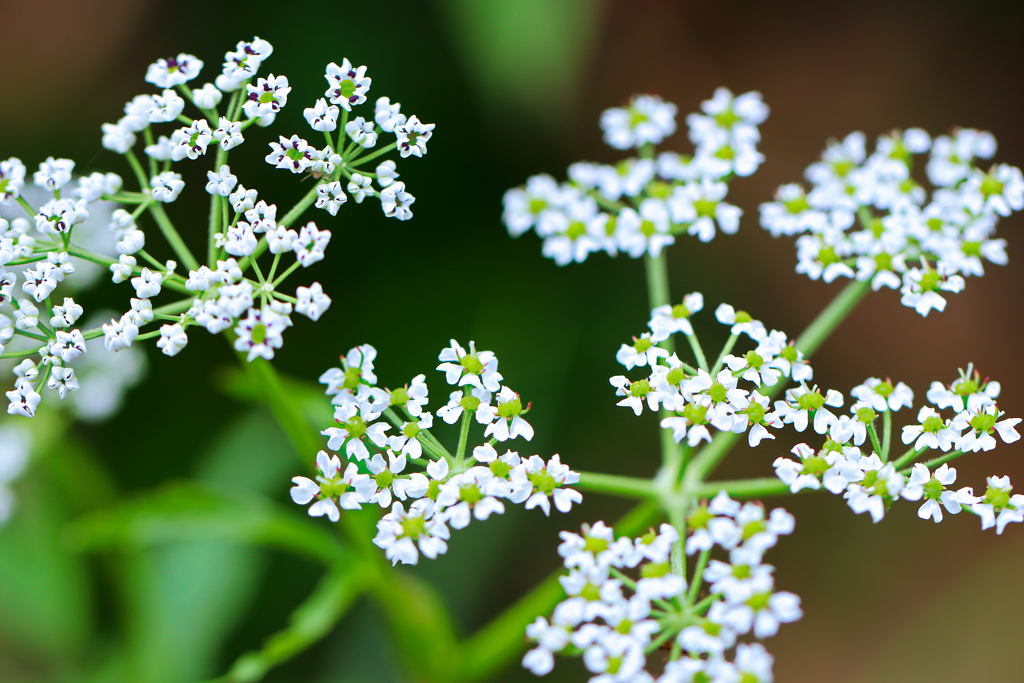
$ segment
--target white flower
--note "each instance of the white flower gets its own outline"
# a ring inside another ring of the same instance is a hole
[[[368,497],[367,502],[377,504],[383,508],[391,507],[392,493],[401,500],[405,500],[407,496],[406,492],[411,480],[407,478],[400,479],[396,477],[406,468],[406,458],[404,454],[397,454],[388,448],[386,461],[380,453],[375,454],[367,463],[367,467],[370,471],[370,480],[373,484],[372,494]],[[418,477],[425,480],[423,474]]]
[[[101,328],[104,334],[104,342],[105,348],[109,351],[117,351],[130,347],[132,343],[138,335],[139,331],[138,327],[131,322],[130,315],[126,314],[119,320],[111,320],[109,324],[103,324]]]
[[[976,414],[966,410],[957,414],[952,423],[952,427],[958,431],[967,430],[957,440],[955,444],[956,449],[965,452],[989,451],[995,448],[997,442],[991,432],[995,431],[1005,444],[1013,443],[1019,440],[1020,436],[1015,428],[1022,420],[1018,418],[1010,418],[996,421],[1005,414],[994,405],[982,407]]]
[[[19,159],[12,157],[0,162],[0,205],[9,205],[17,199],[20,195],[21,190],[24,186],[24,180],[26,171],[25,167]]]
[[[361,203],[368,194],[373,194],[372,184],[372,180],[369,176],[364,176],[358,173],[353,173],[347,187],[348,192],[352,194],[353,198],[356,203]]]
[[[343,475],[339,475],[341,464],[337,456],[329,456],[324,450],[317,453],[316,463],[317,473],[316,481],[300,476],[293,477],[292,482],[296,485],[289,490],[293,501],[301,506],[307,504],[314,498],[318,499],[308,510],[310,516],[327,516],[332,522],[336,522],[341,518],[339,508],[351,510],[361,508],[361,504],[368,502],[363,493],[374,485],[367,475],[358,473],[358,466],[354,463],[349,463]]]
[[[387,187],[381,192],[380,197],[382,209],[386,216],[396,218],[399,220],[407,220],[411,218],[413,214],[409,206],[415,202],[415,197],[406,191],[404,182],[394,182]]]
[[[570,470],[568,466],[561,464],[559,456],[555,454],[545,463],[537,454],[524,460],[522,465],[511,472],[512,492],[509,499],[516,503],[525,502],[526,509],[540,506],[547,517],[550,511],[549,497],[553,497],[555,506],[560,512],[569,512],[573,503],[582,503],[582,495],[576,490],[562,487],[579,482],[579,474]]]
[[[695,292],[685,296],[682,303],[674,306],[666,304],[652,310],[651,319],[648,324],[652,332],[651,340],[656,343],[661,342],[672,334],[680,332],[686,335],[693,335],[693,330],[688,318],[703,309],[703,297],[701,293]]]
[[[247,117],[251,119],[263,117],[269,114],[276,114],[286,105],[287,97],[291,90],[287,77],[270,74],[267,79],[259,78],[255,85],[251,84],[246,85],[247,95],[246,101],[242,108]]]
[[[324,98],[318,99],[313,108],[308,108],[304,109],[304,116],[310,126],[315,130],[325,132],[329,132],[334,131],[337,127],[337,120],[339,112],[339,107],[332,105],[328,105]]]
[[[79,388],[79,383],[72,368],[55,365],[51,368],[50,376],[47,381],[47,387],[56,390],[60,399],[64,399],[70,391],[77,391]]]
[[[335,406],[334,419],[341,427],[331,427],[320,433],[329,437],[328,448],[338,452],[344,444],[347,457],[365,461],[370,454],[363,440],[367,438],[380,449],[386,445],[386,431],[390,429],[390,425],[384,422],[373,422],[381,415],[367,402],[359,403],[350,402]]]
[[[320,156],[319,152],[316,148],[309,145],[305,140],[294,135],[289,139],[279,136],[279,143],[268,143],[272,151],[264,158],[268,163],[278,168],[287,169],[294,173],[301,173],[311,168]]]
[[[349,121],[345,125],[345,132],[355,143],[364,148],[371,148],[376,145],[377,139],[374,123],[366,121],[362,116]]]
[[[532,439],[534,435],[533,427],[520,415],[524,412],[519,394],[504,385],[496,395],[497,405],[493,406],[483,404],[478,408],[477,417],[479,421],[481,409],[485,412],[489,423],[483,436],[495,438],[500,442],[513,438],[522,437],[528,441]]]
[[[715,224],[726,234],[736,234],[742,210],[723,201],[728,191],[727,184],[704,177],[698,182],[692,182],[674,188],[668,202],[671,212],[673,223],[688,225],[687,234],[696,235],[701,242],[709,242],[716,235]]]
[[[229,196],[234,188],[237,184],[237,177],[231,174],[229,165],[222,165],[218,172],[207,171],[208,182],[206,186],[206,190],[209,194],[224,197]]]
[[[103,134],[101,143],[104,148],[119,154],[125,154],[136,144],[136,137],[134,133],[126,127],[119,124],[114,124],[104,123],[101,127]]]
[[[214,83],[205,83],[202,88],[192,89],[192,93],[193,101],[197,107],[207,110],[212,110],[221,102],[223,95],[221,91],[215,87]]]
[[[164,59],[159,59],[148,67],[145,80],[161,88],[171,88],[193,79],[198,75],[203,66],[203,62],[193,55],[182,53],[175,57]]]
[[[836,495],[842,492],[852,480],[845,475],[849,474],[853,480],[859,480],[863,474],[861,470],[849,462],[842,452],[834,450],[823,451],[819,453],[805,444],[797,444],[791,452],[800,458],[799,462],[781,457],[776,459],[773,464],[778,478],[790,487],[791,492],[796,493],[805,488],[816,490],[823,486]]]
[[[316,207],[326,209],[333,216],[337,215],[339,208],[347,201],[347,197],[341,187],[341,183],[337,181],[317,186],[317,194]]]
[[[150,181],[150,186],[152,190],[152,197],[157,201],[165,203],[175,202],[185,185],[180,174],[173,172],[165,172],[152,177]]]
[[[180,323],[161,325],[160,333],[160,337],[157,342],[157,347],[161,349],[165,355],[172,356],[176,355],[187,345],[188,339],[181,324]]]
[[[896,471],[892,463],[882,463],[877,454],[869,457],[863,455],[857,465],[863,473],[863,477],[860,481],[850,484],[844,496],[847,500],[850,507],[857,515],[868,511],[876,524],[884,517],[887,500],[892,500],[899,495],[905,484],[905,478]]]
[[[541,213],[560,204],[562,193],[556,181],[550,175],[543,174],[529,177],[524,188],[513,188],[506,191],[503,197],[503,221],[512,237],[517,237],[533,227]],[[378,177],[381,172],[378,167]]]
[[[760,343],[767,335],[767,331],[761,322],[753,319],[747,312],[735,310],[731,305],[721,304],[716,310],[716,319],[723,324],[731,325],[731,335],[745,334],[754,341]]]
[[[82,315],[84,311],[83,307],[75,302],[72,298],[65,297],[63,301],[63,305],[54,305],[50,321],[52,326],[56,328],[64,328],[69,327],[75,323]],[[0,342],[4,341],[0,335]]]
[[[923,463],[916,463],[906,486],[900,496],[908,500],[919,500],[923,497],[925,501],[918,511],[918,516],[922,519],[931,519],[938,524],[942,519],[942,506],[951,514],[958,514],[961,510],[961,504],[957,495],[954,491],[945,490],[945,486],[953,484],[956,478],[956,470],[943,463],[933,474]]]
[[[240,320],[234,331],[237,336],[233,347],[239,351],[247,352],[247,360],[251,361],[258,356],[268,360],[274,358],[274,350],[280,348],[283,344],[282,334],[285,328],[291,324],[287,316],[276,313],[268,305],[260,309],[250,307],[247,318]]]
[[[935,449],[940,449],[946,452],[952,449],[954,441],[959,440],[961,431],[953,426],[950,421],[943,418],[932,408],[924,405],[919,412],[917,417],[919,424],[903,426],[902,439],[904,445],[916,440],[913,448],[920,451],[926,448]]]
[[[331,303],[331,299],[327,295],[323,293],[322,286],[315,281],[309,288],[301,286],[297,288],[296,295],[297,301],[295,311],[308,317],[314,321],[318,320],[322,313],[328,309]]]
[[[273,204],[267,205],[263,200],[259,200],[255,205],[248,208],[245,212],[245,217],[252,227],[253,232],[257,234],[273,230],[277,227],[276,216],[277,207]]]
[[[421,157],[426,154],[426,145],[432,135],[435,124],[423,124],[416,116],[412,116],[407,121],[395,126],[394,130],[401,158],[405,158],[411,155]]]
[[[300,229],[297,240],[295,239],[293,247],[296,257],[303,267],[308,267],[324,258],[324,251],[331,238],[331,233],[327,230],[318,230],[315,223],[311,221]]]
[[[183,112],[185,102],[175,91],[166,88],[160,95],[155,95],[151,96],[151,106],[148,110],[148,119],[150,123],[161,123],[174,121]]]
[[[68,159],[55,159],[49,156],[46,161],[42,162],[33,176],[33,183],[44,190],[53,191],[59,190],[71,180],[71,174],[74,168],[75,162]]]
[[[395,126],[400,125],[406,121],[406,116],[400,113],[401,104],[397,103],[392,104],[388,97],[380,97],[375,104],[375,122],[386,132],[394,132]]]
[[[948,273],[946,265],[941,260],[933,270],[922,257],[922,268],[911,268],[903,274],[903,284],[901,290],[901,304],[913,308],[923,316],[927,316],[932,308],[940,312],[945,310],[946,300],[939,294],[940,290],[956,293],[961,292],[965,284],[963,278],[959,275]]]
[[[965,505],[970,504],[972,511],[981,518],[983,530],[996,526],[997,534],[1001,534],[1007,524],[1013,522],[1019,523],[1024,521],[1024,495],[1019,494],[1011,495],[1012,486],[1008,476],[1000,477],[993,476],[987,479],[988,486],[985,496],[980,499],[970,496],[970,489],[962,490],[958,492],[959,501]]]
[[[894,386],[889,380],[883,381],[877,378],[868,378],[865,382],[851,390],[851,395],[860,401],[868,402],[874,410],[881,412],[888,410],[897,411],[902,407],[912,408],[913,402],[913,391],[902,382]]]
[[[441,485],[436,500],[436,505],[444,510],[444,517],[453,529],[461,529],[466,527],[473,517],[481,521],[485,520],[492,514],[503,514],[505,510],[503,503],[496,498],[508,495],[508,482],[493,475],[489,469],[481,467],[473,467],[466,471],[457,475]]]
[[[222,74],[215,79],[217,87],[226,92],[236,90],[246,81],[253,77],[263,61],[272,54],[273,48],[269,42],[255,37],[252,42],[240,41],[237,45],[235,51],[226,53]]]
[[[735,97],[727,88],[721,87],[715,90],[712,100],[703,101],[701,108],[706,115],[692,114],[687,116],[686,121],[690,129],[689,134],[690,139],[696,146],[705,145],[720,134],[725,134],[731,145],[747,145],[756,143],[761,139],[757,127],[766,120],[769,112],[768,107],[763,103],[761,93],[753,91]]]
[[[8,413],[12,415],[17,415],[25,417],[34,417],[36,409],[41,401],[40,395],[32,388],[31,384],[25,383],[6,393],[9,402],[8,409]]]
[[[365,65],[355,69],[346,57],[340,67],[332,61],[326,68],[325,78],[328,83],[328,88],[325,94],[332,104],[337,104],[347,111],[351,111],[352,106],[361,104],[366,101],[366,96],[371,84],[371,79],[365,76],[366,69]]]
[[[651,333],[643,333],[640,338],[634,337],[633,345],[622,344],[616,355],[616,360],[630,370],[636,367],[642,367],[650,365],[652,369],[656,367],[659,358],[668,358],[668,351],[656,345],[656,341],[652,337]]]
[[[498,371],[498,361],[493,352],[489,351],[476,351],[475,342],[471,341],[468,352],[452,338],[449,346],[441,351],[438,358],[441,363],[436,369],[445,373],[448,384],[461,386],[470,385],[492,392],[498,392],[503,378]]]
[[[242,134],[242,122],[233,122],[222,116],[219,120],[217,129],[212,132],[212,136],[220,145],[225,152],[233,149],[244,142],[244,137]]]
[[[396,501],[392,506],[392,510],[377,523],[378,532],[373,541],[377,546],[385,550],[386,557],[394,563],[417,564],[420,552],[428,558],[433,559],[447,551],[447,543],[450,533],[443,520],[434,514],[434,503],[428,499],[419,499],[411,504],[409,510],[405,510],[402,503]]]
[[[74,196],[84,200],[88,203],[96,202],[105,195],[114,195],[123,186],[123,181],[117,174],[111,173],[105,174],[96,172],[79,178],[78,187],[73,190]]]
[[[662,395],[658,392],[653,390],[648,379],[642,379],[632,382],[626,377],[621,375],[609,378],[610,385],[616,388],[616,396],[624,396],[616,405],[631,408],[637,416],[642,415],[644,402],[646,401],[650,410],[657,412]]]
[[[175,145],[171,152],[171,159],[175,161],[181,160],[187,157],[193,160],[205,154],[209,144],[213,137],[213,132],[205,119],[197,119],[189,126],[179,129],[172,140]]]
[[[659,144],[664,138],[673,134],[676,129],[675,118],[678,110],[674,104],[662,101],[660,97],[648,95],[641,95],[633,98],[628,108],[613,108],[603,111],[599,123],[604,133],[604,141],[615,149],[639,148],[646,144]]]
[[[708,613],[708,618],[715,622],[723,623],[739,634],[745,634],[752,629],[756,638],[761,639],[775,635],[780,623],[788,623],[799,620],[802,616],[799,597],[789,592],[773,592],[773,582],[770,575],[760,575],[751,579],[744,587],[744,595],[733,595],[733,602],[715,602]]]

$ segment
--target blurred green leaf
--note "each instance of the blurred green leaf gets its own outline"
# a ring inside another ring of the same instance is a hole
[[[295,610],[291,616],[289,626],[271,637],[261,651],[246,653],[237,660],[226,675],[216,680],[225,683],[248,683],[262,679],[271,668],[290,659],[325,637],[334,627],[362,591],[365,583],[366,571],[364,565],[349,565],[335,568],[324,577],[312,595]]]
[[[581,81],[594,47],[606,3],[593,0],[503,0],[499,2],[476,0],[438,0],[445,22],[469,75],[486,102],[491,108],[515,115],[528,113],[547,125],[563,119],[576,104],[581,92]]]
[[[255,497],[224,493],[207,485],[190,482],[178,482],[169,484],[136,499],[123,501],[112,507],[77,520],[67,529],[66,538],[73,547],[82,551],[116,546],[132,549],[178,541],[205,540],[230,541],[278,548],[327,564],[338,561],[344,554],[338,537],[325,528],[285,513],[269,502]]]
[[[0,630],[6,643],[15,647],[20,658],[68,672],[78,663],[84,651],[92,624],[90,581],[85,560],[54,542],[71,513],[59,489],[42,468],[32,468],[17,485],[18,506],[13,517],[0,531]]]

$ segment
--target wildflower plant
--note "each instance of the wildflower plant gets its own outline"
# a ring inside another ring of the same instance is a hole
[[[263,650],[243,655],[219,681],[252,681],[326,635],[362,591],[380,601],[421,679],[480,681],[514,658],[538,677],[550,673],[559,657],[580,657],[595,683],[771,682],[773,658],[763,642],[803,615],[799,596],[779,587],[766,555],[797,528],[794,516],[759,499],[821,489],[842,497],[852,511],[880,523],[893,504],[914,503],[920,518],[937,522],[964,511],[1001,535],[1010,523],[1024,522],[1024,499],[1005,476],[988,476],[984,489],[959,485],[951,460],[1019,440],[1018,420],[999,410],[1000,385],[969,366],[932,384],[922,404],[900,379],[870,377],[844,393],[816,374],[810,357],[868,292],[889,286],[922,316],[946,306],[945,294],[962,290],[965,276],[983,276],[983,262],[1006,263],[1005,242],[994,237],[997,221],[1024,207],[1021,170],[1003,163],[983,171],[975,162],[996,154],[992,134],[963,129],[934,139],[917,128],[880,137],[870,157],[859,132],[831,144],[806,173],[811,189],[786,184],[760,211],[762,226],[776,236],[797,236],[797,271],[814,279],[852,281],[796,338],[725,302],[708,303],[698,290],[672,297],[665,251],[679,241],[736,235],[744,211],[726,201],[730,182],[754,174],[764,158],[757,148],[768,109],[758,92],[735,96],[723,87],[685,119],[693,155],[656,150],[677,131],[677,106],[649,94],[602,113],[600,125],[611,148],[636,153],[614,165],[575,163],[564,182],[542,174],[505,193],[503,219],[512,238],[533,230],[542,241],[541,253],[562,267],[598,252],[644,259],[649,293],[647,328],[608,352],[624,369],[608,379],[608,401],[639,416],[654,412],[660,435],[660,467],[651,479],[576,470],[574,454],[528,454],[533,405],[507,382],[495,353],[452,339],[437,356],[445,393],[432,399],[427,375],[377,378],[377,350],[369,343],[348,350],[322,375],[315,408],[270,365],[296,312],[316,322],[332,304],[318,282],[282,289],[291,275],[324,259],[332,232],[302,218],[313,207],[335,216],[350,196],[358,204],[372,196],[387,216],[407,221],[414,199],[399,179],[397,159],[424,155],[434,129],[383,96],[369,112],[367,69],[344,60],[326,67],[327,91],[303,112],[316,144],[295,134],[270,138],[265,162],[314,182],[299,204],[280,214],[270,194],[246,188],[227,162],[230,152],[273,122],[293,94],[287,78],[264,70],[274,48],[257,38],[228,52],[214,81],[197,87],[204,62],[186,53],[151,64],[145,78],[159,91],[134,97],[116,123],[103,125],[103,147],[127,159],[136,189],[111,172],[74,177],[74,161],[48,158],[31,177],[42,199],[30,204],[27,168],[18,158],[0,162],[0,203],[26,213],[0,222],[0,353],[17,363],[8,413],[33,418],[48,387],[62,399],[79,389],[74,366],[94,339],[116,354],[148,338],[168,357],[186,350],[192,327],[223,334],[236,350],[258,399],[267,405],[307,467],[291,478],[290,498],[312,518],[283,515],[264,528],[246,517],[249,538],[315,556],[330,568],[321,585]],[[614,525],[597,519],[560,533],[561,570],[474,635],[460,642],[431,593],[394,566],[441,558],[463,529],[520,504],[549,516],[585,505],[582,491],[639,500],[639,507]],[[72,297],[54,295],[85,263],[98,264],[131,289],[126,312],[95,328],[81,324],[86,312]],[[168,206],[185,190],[184,176],[172,169],[211,155],[205,190],[211,201],[202,263],[173,224]],[[754,449],[785,429],[808,435],[789,455],[772,459],[776,476],[733,480],[710,478],[741,438]],[[0,460],[0,521],[10,512],[12,498],[5,487],[24,467],[27,440],[4,425],[0,443],[19,454]],[[104,254],[81,246],[82,225],[98,209],[109,210],[112,245]],[[723,347],[706,352],[692,321],[698,316],[713,317],[729,331]],[[931,195],[913,174],[915,157],[923,154]],[[327,523],[337,523],[338,535],[323,535]],[[155,303],[169,289],[178,300]]]
[[[284,283],[297,271],[323,261],[332,232],[301,219],[313,205],[334,218],[350,194],[357,204],[372,196],[387,216],[407,221],[415,199],[398,178],[396,159],[382,158],[391,151],[400,159],[424,156],[434,125],[401,113],[401,106],[381,96],[371,111],[366,102],[372,79],[345,59],[326,67],[327,91],[303,111],[313,143],[296,134],[270,141],[266,163],[314,179],[313,186],[295,206],[280,213],[271,196],[246,186],[228,163],[230,153],[254,135],[251,126],[270,127],[293,91],[286,76],[263,72],[274,50],[270,43],[255,37],[225,54],[222,68],[212,83],[198,84],[204,61],[186,53],[150,64],[144,79],[158,91],[135,96],[116,123],[102,125],[102,147],[125,158],[137,187],[130,190],[119,174],[98,172],[76,177],[74,160],[47,158],[31,176],[31,182],[46,195],[36,206],[23,195],[29,172],[19,158],[0,161],[0,205],[21,207],[26,215],[0,221],[0,358],[24,358],[15,369],[14,389],[7,392],[9,414],[34,417],[45,389],[53,389],[61,400],[80,387],[72,364],[88,351],[87,341],[102,338],[107,351],[117,352],[150,338],[166,356],[175,356],[187,346],[191,327],[227,335],[247,360],[273,358],[295,313],[317,321],[332,302],[318,282],[285,290]],[[84,307],[57,291],[83,261],[107,267],[113,282],[131,288],[124,313],[96,327],[83,327]],[[207,239],[200,262],[174,225],[170,210],[186,186],[180,165],[208,158],[205,189],[210,198]],[[82,246],[81,226],[99,204],[112,213],[109,229],[116,239],[107,252],[97,253]],[[158,304],[159,296],[170,291],[176,300]]]

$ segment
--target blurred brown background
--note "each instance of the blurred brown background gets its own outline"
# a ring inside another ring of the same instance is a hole
[[[641,263],[595,255],[586,264],[559,269],[542,257],[535,236],[510,241],[500,223],[500,194],[538,171],[560,176],[573,160],[615,161],[599,139],[598,113],[638,92],[656,92],[691,112],[719,86],[762,92],[772,114],[762,129],[764,164],[754,176],[732,183],[729,200],[746,211],[739,234],[704,245],[684,239],[669,251],[674,297],[702,290],[711,310],[724,300],[795,336],[840,289],[796,275],[793,240],[774,240],[757,225],[757,206],[817,158],[827,139],[861,129],[871,138],[896,127],[920,126],[937,135],[959,125],[991,130],[1000,142],[996,161],[1024,165],[1021,2],[731,2],[479,0],[373,3],[179,3],[125,2],[3,2],[0,25],[0,157],[19,156],[30,168],[49,155],[75,157],[79,169],[127,171],[99,145],[101,123],[118,119],[123,101],[147,90],[145,66],[159,57],[188,51],[205,60],[207,79],[236,41],[259,35],[275,45],[268,69],[288,75],[294,88],[284,114],[236,155],[251,160],[252,184],[285,206],[305,188],[262,162],[264,138],[306,129],[300,113],[323,91],[322,65],[346,57],[369,67],[374,97],[386,94],[437,127],[427,158],[399,166],[417,201],[411,223],[386,222],[372,206],[348,206],[330,227],[335,236],[326,261],[310,271],[335,301],[318,325],[298,323],[287,335],[277,366],[297,377],[314,380],[345,348],[368,341],[379,348],[378,375],[392,386],[425,371],[437,402],[444,387],[429,372],[450,335],[498,352],[506,380],[534,404],[531,452],[555,453],[579,469],[648,474],[658,465],[654,421],[617,408],[607,384],[618,344],[643,330],[648,315]],[[1024,680],[1022,635],[1024,528],[1012,526],[999,538],[966,513],[937,525],[917,519],[915,504],[897,505],[878,526],[829,495],[782,501],[797,516],[797,532],[769,555],[780,587],[800,594],[806,617],[769,641],[778,682],[856,683],[979,680],[1010,683]],[[1011,259],[949,298],[948,310],[922,319],[887,290],[868,298],[815,357],[815,380],[844,392],[871,375],[906,381],[921,401],[931,380],[949,383],[968,362],[1004,385],[1000,408],[1024,417],[1024,360],[1020,344],[1024,248],[1019,215],[999,225]],[[225,344],[195,332],[187,351],[173,360],[151,353],[150,374],[119,417],[101,426],[75,427],[76,436],[100,452],[121,492],[142,491],[169,477],[199,476],[205,443],[267,421],[217,390],[216,371],[233,362]],[[449,555],[414,571],[435,581],[469,632],[556,567],[557,530],[622,513],[627,504],[592,494],[570,516],[548,520],[518,511],[455,534]],[[125,632],[91,559],[74,559],[85,585],[100,584],[84,601],[96,633],[70,634],[60,649],[48,644],[30,604],[0,598],[0,680],[73,680],[68,662],[95,656],[93,642],[112,646]],[[192,673],[210,677],[278,628],[318,578],[316,568],[267,552],[246,560],[258,568],[212,650]],[[370,605],[362,603],[328,639],[266,680],[351,681],[402,680],[390,659],[384,626]],[[1024,487],[1021,443],[957,461],[958,483],[984,490],[984,476],[1007,474]],[[795,440],[783,437],[754,451],[741,444],[722,471],[723,476],[768,475],[771,461]],[[201,244],[205,210],[196,192],[172,209],[187,238]],[[707,350],[725,339],[709,312],[697,325]],[[20,491],[29,510],[47,475],[32,471]],[[551,680],[584,680],[582,666],[561,662]],[[291,462],[283,457],[278,481],[267,492],[284,501]],[[91,304],[121,307],[123,294],[106,285]],[[252,459],[278,457],[272,438],[246,448]],[[533,680],[513,665],[501,680]],[[690,151],[681,131],[665,147]],[[16,576],[18,559],[3,560]],[[178,628],[195,628],[184,614]]]

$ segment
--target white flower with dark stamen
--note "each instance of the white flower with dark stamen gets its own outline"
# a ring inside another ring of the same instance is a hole
[[[296,257],[303,267],[308,267],[324,258],[324,252],[331,239],[331,231],[317,229],[315,223],[311,222],[301,228],[294,242],[293,247]]]
[[[317,187],[317,194],[316,207],[326,209],[332,216],[336,215],[340,207],[347,201],[347,197],[341,187],[341,182],[334,181],[326,184],[322,184]]]
[[[411,204],[415,202],[415,197],[406,191],[404,182],[395,182],[387,187],[381,192],[380,197],[382,209],[386,216],[396,218],[399,220],[407,220],[411,218],[413,214],[410,208]]]
[[[371,79],[365,76],[366,70],[365,66],[354,68],[346,57],[340,66],[332,62],[326,68],[325,77],[328,83],[328,88],[325,94],[332,104],[338,105],[347,111],[351,111],[352,106],[361,104],[366,101],[366,96],[371,84]]]
[[[151,96],[152,107],[148,109],[149,123],[161,123],[174,121],[182,112],[184,108],[185,102],[177,93],[170,89],[166,89],[159,95],[155,95]]]
[[[364,148],[371,148],[375,146],[377,141],[377,135],[374,123],[366,121],[363,117],[358,117],[347,122],[344,129],[347,136],[360,146]]]
[[[331,303],[331,299],[323,292],[322,287],[318,282],[314,282],[309,288],[301,286],[296,289],[296,296],[297,302],[295,306],[296,312],[309,318],[316,322],[322,314],[328,309]]]
[[[323,98],[319,98],[313,107],[304,109],[304,117],[310,126],[315,130],[323,132],[333,132],[337,127],[337,121],[339,112],[339,108],[334,105],[329,105]]]
[[[435,124],[427,124],[420,122],[416,116],[412,116],[407,121],[395,126],[394,130],[401,158],[405,158],[411,155],[421,157],[427,153],[426,146],[432,135]]]
[[[195,78],[203,68],[203,62],[192,55],[182,53],[175,57],[164,59],[159,59],[148,67],[145,80],[161,88],[171,88],[185,83]]]
[[[246,88],[247,92],[246,101],[242,108],[247,117],[251,119],[277,113],[286,105],[287,97],[291,90],[287,77],[283,76],[275,77],[272,73],[267,79],[259,78],[256,84],[248,84]]]
[[[222,165],[218,172],[207,171],[208,182],[206,186],[206,191],[210,194],[225,197],[229,196],[234,188],[237,184],[237,177],[231,174],[229,165]]]
[[[157,347],[161,349],[164,354],[168,356],[175,356],[187,345],[188,339],[181,324],[180,323],[161,325],[160,333],[160,337],[157,342]]]
[[[153,199],[160,202],[169,203],[175,201],[184,188],[185,184],[180,174],[173,172],[166,172],[154,176],[150,181],[151,192]]]
[[[304,140],[295,135],[289,139],[279,136],[279,143],[268,143],[271,148],[271,153],[266,156],[266,162],[278,168],[287,169],[294,173],[301,173],[313,167],[315,161],[319,159],[319,150],[311,146]]]
[[[223,150],[228,151],[236,147],[244,142],[244,138],[242,134],[242,122],[233,122],[223,116],[219,118],[218,128],[212,132],[213,139],[217,141]]]

